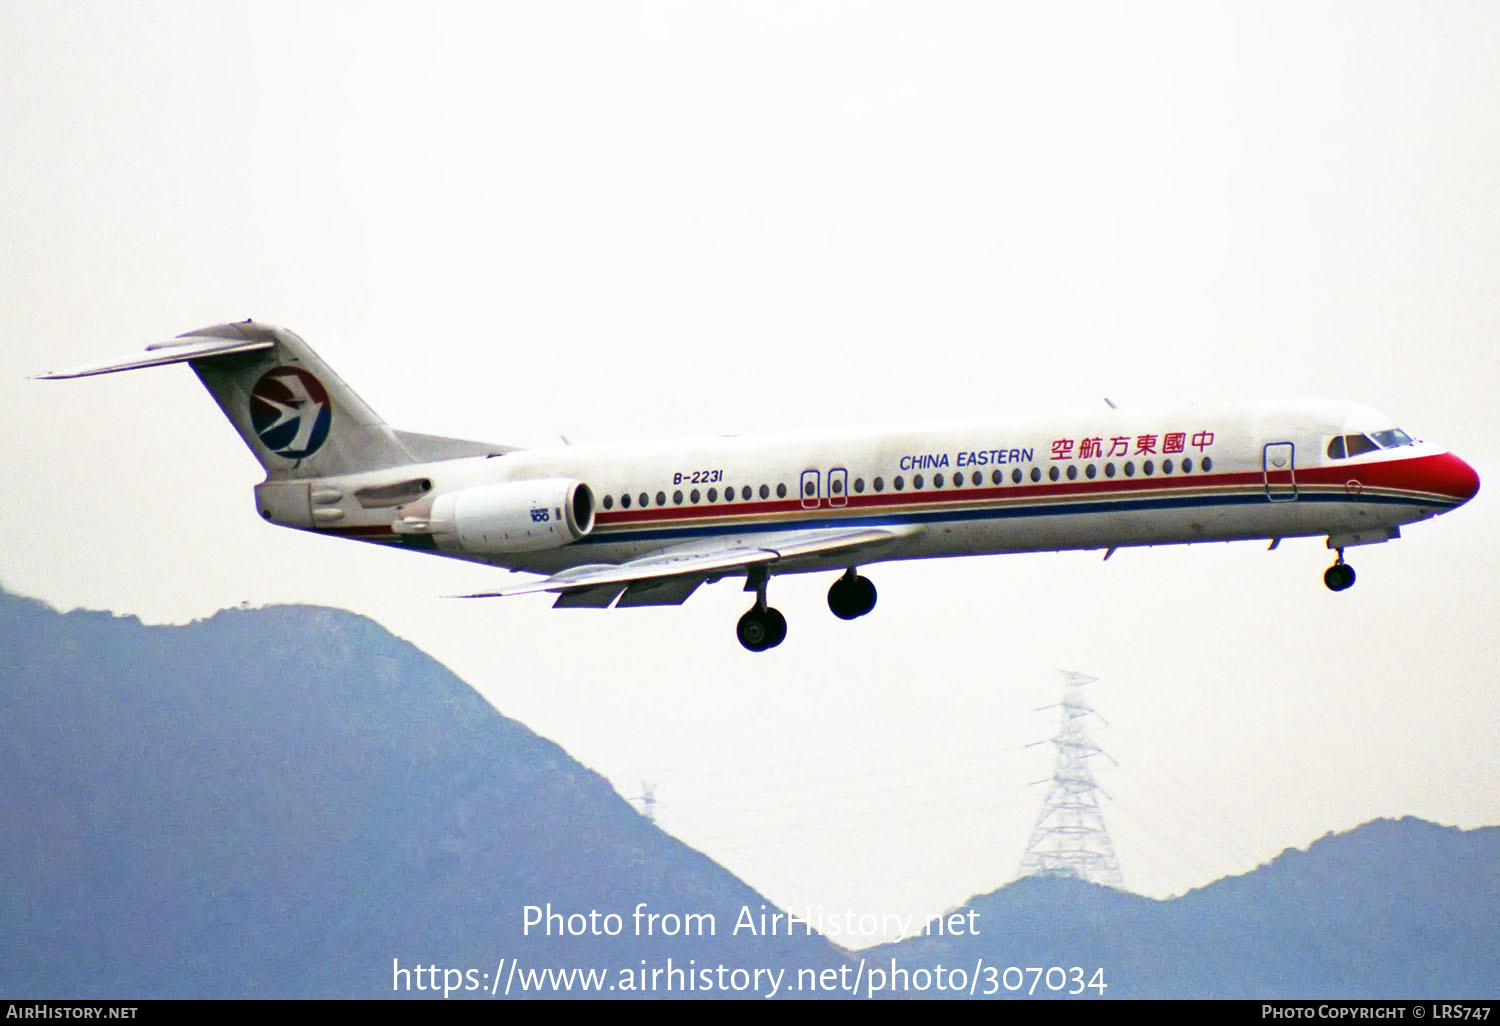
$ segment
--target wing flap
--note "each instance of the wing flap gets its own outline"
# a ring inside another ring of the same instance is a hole
[[[622,564],[594,564],[572,568],[545,579],[488,592],[457,596],[467,598],[505,597],[546,592],[567,594],[571,591],[689,576],[703,578],[772,562],[884,544],[913,533],[917,528],[907,525],[884,527],[855,527],[773,532],[756,538],[756,544],[711,545],[700,542],[664,549]],[[644,599],[647,588],[636,589]]]
[[[737,548],[717,553],[681,555],[656,555],[618,565],[593,565],[562,572],[549,578],[497,590],[460,596],[466,598],[507,597],[518,595],[588,588],[609,584],[625,585],[640,580],[669,577],[683,574],[708,573],[731,570],[776,559],[776,552],[759,549]]]
[[[607,608],[612,605],[624,589],[624,585],[606,585],[591,587],[585,587],[561,591],[553,605],[554,608]]]
[[[697,588],[703,584],[705,579],[700,576],[678,576],[637,581],[628,586],[614,608],[624,608],[650,606],[674,606],[683,604]]]

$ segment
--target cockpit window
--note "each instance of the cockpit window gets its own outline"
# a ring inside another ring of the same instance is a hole
[[[1352,434],[1333,437],[1328,444],[1327,453],[1330,459],[1350,458],[1381,449],[1386,449],[1415,444],[1414,440],[1405,432],[1399,429],[1388,429],[1368,434]]]
[[[1367,435],[1336,435],[1328,442],[1328,459],[1348,459],[1374,452],[1378,449],[1396,449],[1401,446],[1415,446],[1416,439],[1399,428],[1392,428],[1387,431],[1374,431]]]
[[[1332,437],[1327,449],[1328,456],[1333,459],[1352,458],[1368,452],[1377,451],[1379,447],[1367,436],[1360,434],[1351,434]]]

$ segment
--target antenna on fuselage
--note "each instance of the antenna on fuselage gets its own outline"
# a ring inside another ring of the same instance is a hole
[[[1117,405],[1108,397],[1104,397],[1105,403],[1112,409],[1118,409]]]

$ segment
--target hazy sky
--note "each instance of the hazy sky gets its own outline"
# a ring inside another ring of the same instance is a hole
[[[1468,3],[1104,4],[661,3],[429,4],[36,3],[0,3],[0,387],[5,437],[0,583],[51,602],[180,623],[238,603],[327,603],[366,613],[455,668],[506,713],[556,741],[630,797],[654,780],[661,824],[787,906],[930,913],[1012,879],[1042,798],[1052,733],[1062,667],[1095,674],[1096,736],[1118,764],[1096,760],[1127,885],[1149,895],[1176,893],[1375,816],[1411,814],[1462,826],[1500,823],[1500,688],[1496,688],[1496,391],[1500,364],[1500,6]],[[980,558],[870,567],[881,601],[871,617],[843,624],[825,608],[826,576],[773,579],[770,598],[791,621],[786,644],[759,657],[740,650],[732,626],[748,601],[735,581],[704,588],[682,609],[553,611],[547,597],[465,602],[441,596],[503,584],[504,572],[277,530],[259,521],[250,498],[260,470],[185,367],[71,382],[32,382],[25,375],[127,353],[192,328],[250,316],[297,330],[395,427],[520,444],[935,418],[1287,395],[1358,399],[1464,456],[1487,483],[1475,502],[1392,543],[1349,551],[1360,583],[1340,596],[1325,591],[1322,540],[1095,553]]]

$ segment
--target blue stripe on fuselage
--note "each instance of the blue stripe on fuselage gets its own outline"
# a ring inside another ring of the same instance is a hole
[[[1271,504],[1263,492],[1229,495],[1119,499],[922,511],[862,515],[824,516],[765,522],[730,521],[687,527],[666,526],[592,533],[573,545],[617,543],[675,538],[709,537],[724,534],[765,533],[847,526],[892,526],[914,523],[931,523],[1096,513],[1201,508],[1216,506],[1285,505],[1313,502],[1332,503],[1353,502],[1452,508],[1456,504],[1432,498],[1363,495],[1355,499],[1344,493],[1319,494],[1304,490],[1293,500]]]

